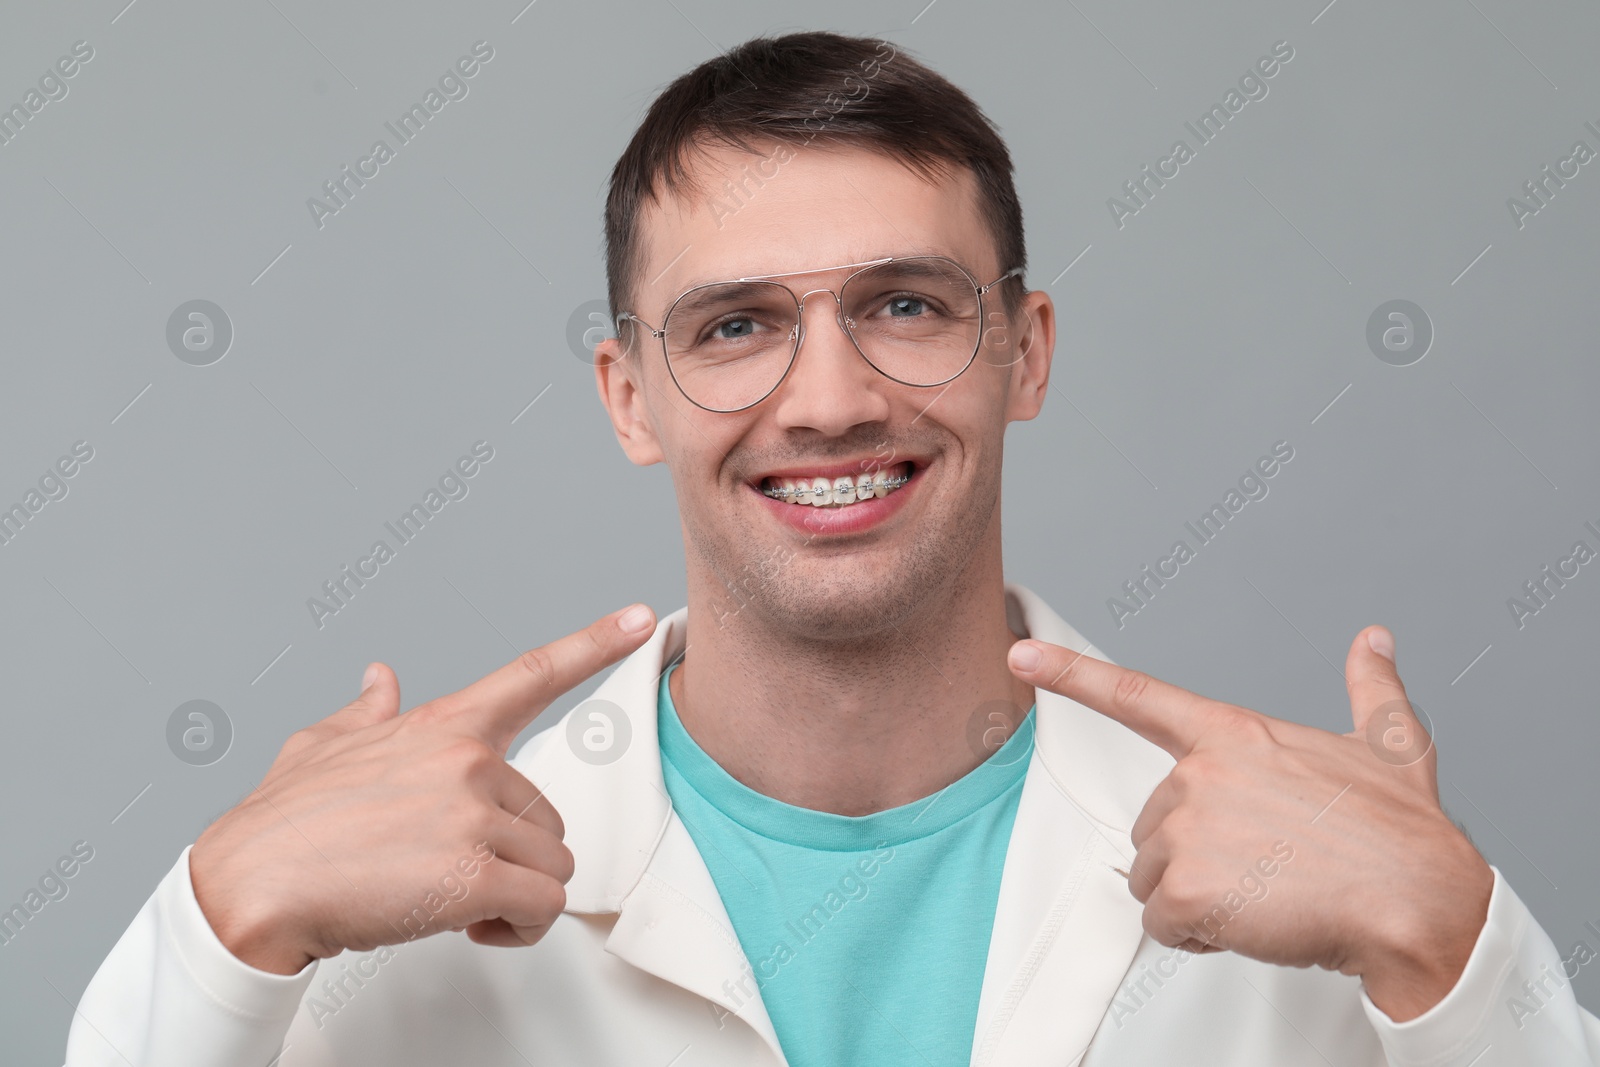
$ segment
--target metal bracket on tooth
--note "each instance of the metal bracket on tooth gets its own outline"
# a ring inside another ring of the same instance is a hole
[[[813,497],[820,492],[826,492],[830,494],[836,490],[831,484],[826,490],[819,490],[814,487],[798,488],[791,490],[776,488],[763,490],[764,494],[770,497],[788,499],[792,496],[809,496]],[[893,489],[904,485],[911,478],[895,476],[883,483],[885,487]],[[873,489],[877,488],[877,482],[872,482]]]

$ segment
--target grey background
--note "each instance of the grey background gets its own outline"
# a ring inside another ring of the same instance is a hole
[[[1577,2],[1112,3],[739,4],[667,0],[615,6],[556,0],[417,4],[99,0],[73,5],[7,3],[0,15],[0,104],[10,106],[80,38],[96,55],[0,154],[0,506],[10,506],[80,438],[95,456],[0,554],[0,661],[4,723],[0,905],[10,907],[80,838],[96,855],[0,954],[7,1063],[59,1062],[73,1002],[178,851],[258,780],[287,734],[351,699],[371,658],[396,667],[407,707],[465,684],[513,656],[637,598],[664,614],[683,602],[682,548],[668,475],[625,462],[567,333],[573,311],[604,293],[599,230],[605,175],[655,91],[687,67],[755,33],[810,27],[886,34],[970,91],[1009,137],[1027,218],[1031,285],[1053,294],[1063,324],[1047,408],[1009,436],[1007,575],[1032,586],[1112,657],[1204,693],[1342,732],[1350,727],[1338,667],[1357,628],[1381,620],[1397,632],[1403,677],[1439,734],[1443,799],[1566,952],[1600,916],[1600,869],[1593,844],[1600,563],[1589,565],[1519,630],[1505,601],[1600,521],[1595,418],[1600,162],[1591,163],[1519,230],[1505,201],[1600,123],[1600,9]],[[496,449],[469,489],[319,631],[305,603],[480,438]],[[1296,455],[1215,541],[1119,630],[1105,604],[1279,439]],[[305,204],[481,38],[496,52],[469,86],[319,231]],[[1296,51],[1257,99],[1120,230],[1106,200],[1157,158],[1280,39]],[[1417,302],[1437,331],[1425,359],[1395,368],[1367,349],[1367,317],[1391,298]],[[216,302],[235,329],[226,358],[201,368],[179,361],[165,343],[168,315],[193,298]],[[220,762],[191,766],[167,748],[168,717],[191,699],[224,708],[235,736]],[[1576,980],[1581,1000],[1600,1004],[1600,979],[1587,967]]]

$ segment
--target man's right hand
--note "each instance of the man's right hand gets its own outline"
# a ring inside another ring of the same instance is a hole
[[[464,930],[474,942],[504,946],[530,945],[540,939],[565,906],[565,884],[574,872],[561,818],[539,789],[506,762],[505,753],[520,731],[560,695],[637,649],[653,630],[654,615],[637,604],[514,660],[468,687],[400,714],[399,681],[384,663],[369,667],[359,699],[288,738],[260,786],[202,833],[190,852],[190,875],[199,906],[224,946],[242,961],[268,972],[293,975],[314,959],[393,944],[445,930]]]

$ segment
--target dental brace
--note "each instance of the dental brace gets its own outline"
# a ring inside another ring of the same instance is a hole
[[[761,490],[764,494],[770,497],[792,501],[797,498],[806,497],[814,497],[820,493],[827,493],[831,496],[835,489],[834,483],[830,481],[827,489],[818,489],[814,486],[797,487],[791,490],[778,487]],[[910,475],[905,476],[892,476],[881,483],[885,488],[896,489],[910,480]],[[865,485],[856,487],[859,501],[859,489],[869,487],[876,489],[880,484],[875,480]]]

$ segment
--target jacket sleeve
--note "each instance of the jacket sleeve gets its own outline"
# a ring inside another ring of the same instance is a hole
[[[1496,867],[1486,922],[1458,982],[1443,1000],[1415,1019],[1397,1024],[1362,992],[1362,1005],[1393,1067],[1600,1067],[1600,1020],[1576,1003],[1565,962],[1553,943]],[[1580,967],[1595,954],[1582,944],[1569,962]]]
[[[66,1067],[261,1067],[274,1060],[318,965],[315,961],[293,976],[275,975],[255,968],[234,957],[215,935],[196,900],[190,879],[188,846],[90,980],[74,1015],[67,1042]]]

